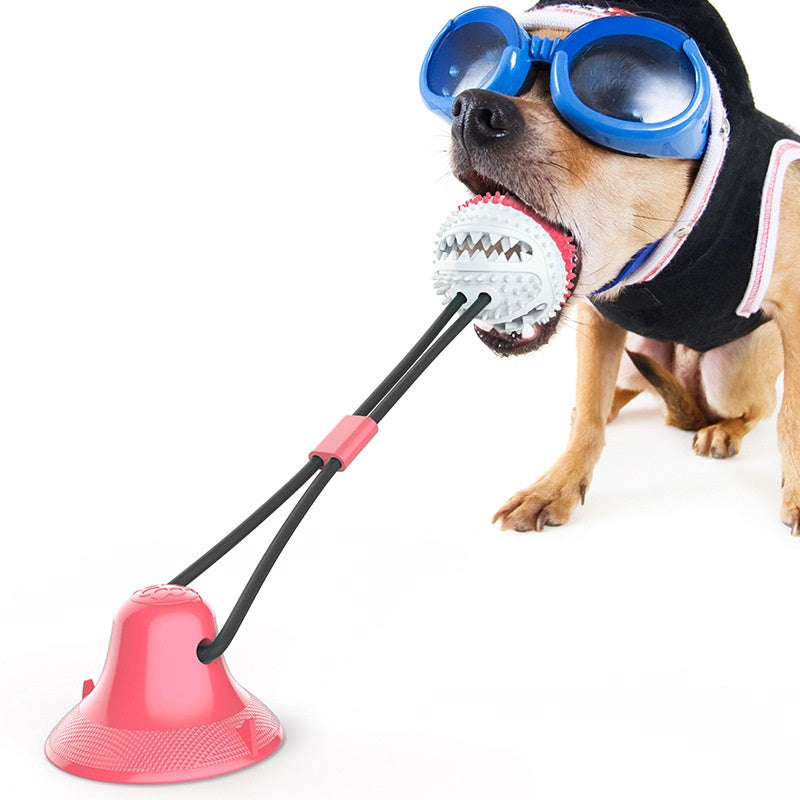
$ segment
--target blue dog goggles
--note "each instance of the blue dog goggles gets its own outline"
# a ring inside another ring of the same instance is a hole
[[[423,64],[420,79],[421,92],[428,107],[451,121],[453,99],[467,89],[482,89],[517,97],[532,87],[539,66],[550,66],[550,93],[558,113],[573,129],[596,144],[629,154],[662,157],[697,159],[703,154],[707,140],[711,101],[710,74],[695,42],[684,33],[668,24],[638,16],[610,16],[590,21],[561,38],[552,39],[529,35],[507,11],[493,7],[480,7],[467,11],[448,22],[429,48]]]

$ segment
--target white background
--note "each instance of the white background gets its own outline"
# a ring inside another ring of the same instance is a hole
[[[147,797],[422,798],[794,798],[798,796],[800,545],[778,521],[780,475],[774,418],[761,425],[730,463],[698,459],[690,452],[691,435],[664,427],[655,403],[642,398],[614,426],[586,504],[569,526],[537,535],[504,534],[488,524],[495,507],[546,469],[564,445],[572,403],[575,329],[568,327],[543,353],[516,360],[498,360],[470,334],[461,337],[383,422],[380,435],[347,473],[337,478],[291,541],[227,655],[233,674],[278,713],[288,734],[280,752],[252,769],[208,782],[137,790],[81,780],[56,770],[43,757],[44,737],[102,668],[112,615],[134,589],[170,578],[248,514],[301,466],[309,449],[371,390],[439,310],[429,285],[432,233],[464,192],[447,173],[447,131],[418,100],[417,70],[430,39],[461,6],[452,0],[398,3],[103,2],[6,2],[0,16],[0,219],[2,414],[0,481],[3,541],[0,784],[8,797]],[[761,107],[784,120],[798,120],[795,27],[756,16],[750,3],[718,0],[746,58]],[[223,620],[278,522],[274,520],[195,584]],[[794,8],[785,0],[768,7],[778,18]]]

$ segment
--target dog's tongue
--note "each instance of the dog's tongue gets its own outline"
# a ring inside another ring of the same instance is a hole
[[[480,321],[506,333],[519,333],[526,327],[543,325],[555,317],[574,288],[576,251],[571,238],[539,216],[515,197],[499,193],[473,197],[459,206],[447,219],[438,231],[434,255],[434,279],[436,291],[448,301],[460,292],[471,302],[482,293],[491,294],[492,301],[479,316]]]

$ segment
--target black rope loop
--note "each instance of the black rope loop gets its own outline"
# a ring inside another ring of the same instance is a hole
[[[230,644],[272,568],[299,524],[336,473],[342,469],[342,462],[332,456],[326,463],[318,456],[312,456],[308,463],[275,494],[223,539],[169,583],[186,585],[204,572],[237,545],[303,486],[314,474],[318,473],[287,517],[256,567],[224,624],[213,641],[199,644],[197,650],[198,660],[208,663],[221,656]],[[367,416],[379,423],[382,419],[442,352],[493,299],[484,292],[445,330],[446,326],[468,300],[459,292],[413,347],[356,410],[354,416]]]

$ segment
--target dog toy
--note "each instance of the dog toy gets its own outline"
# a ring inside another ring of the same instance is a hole
[[[434,251],[434,288],[449,301],[460,292],[472,302],[487,286],[491,288],[492,300],[477,317],[477,325],[490,326],[501,332],[527,338],[535,336],[536,328],[552,320],[568,299],[574,287],[575,248],[571,238],[542,219],[517,200],[499,193],[469,199],[448,217],[439,230]]]
[[[470,322],[479,318],[520,331],[552,317],[572,290],[574,248],[567,236],[536,219],[512,199],[499,195],[472,200],[458,208],[440,228],[436,249],[436,287],[446,297],[446,307],[409,352],[351,415],[346,415],[309,455],[307,462],[282,488],[212,548],[167,583],[136,591],[116,615],[106,662],[97,684],[89,679],[83,683],[82,700],[55,726],[44,745],[48,760],[67,772],[95,780],[124,783],[167,783],[210,777],[252,765],[276,751],[284,736],[279,720],[262,702],[234,682],[223,657],[278,557],[319,495],[338,472],[344,471],[377,433],[378,424],[418,378]],[[310,481],[307,488],[278,531],[219,632],[209,607],[189,584],[216,563]]]

